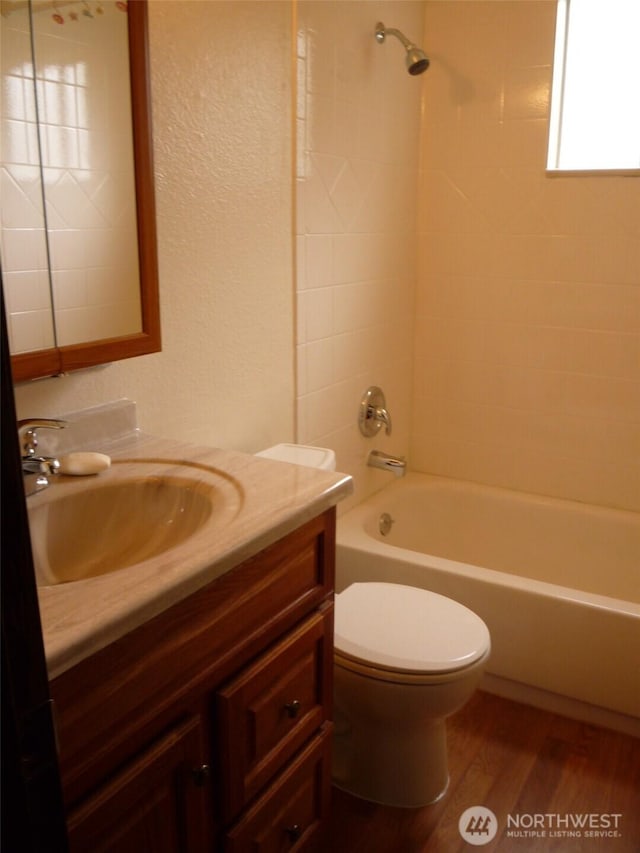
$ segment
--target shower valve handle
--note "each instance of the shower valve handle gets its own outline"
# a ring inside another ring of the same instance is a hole
[[[358,422],[361,433],[367,437],[374,437],[378,432],[384,425],[386,434],[390,436],[392,427],[390,415],[386,407],[386,402],[384,393],[378,386],[370,386],[364,394],[361,400]]]

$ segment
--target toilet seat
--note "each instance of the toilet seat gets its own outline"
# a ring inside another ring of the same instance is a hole
[[[427,683],[453,679],[469,668],[485,660],[490,650],[490,634],[482,619],[462,604],[434,592],[398,584],[370,582],[353,584],[335,597],[335,662],[357,673],[381,680],[408,683]]]

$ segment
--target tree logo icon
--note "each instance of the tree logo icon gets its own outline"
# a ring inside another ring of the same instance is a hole
[[[497,819],[494,813],[489,809],[483,806],[474,806],[465,810],[460,817],[458,824],[459,831],[463,839],[468,843],[475,846],[481,846],[487,844],[495,837],[498,827]]]

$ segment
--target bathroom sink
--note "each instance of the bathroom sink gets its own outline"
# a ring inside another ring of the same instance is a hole
[[[58,584],[93,578],[134,566],[164,553],[186,542],[219,515],[228,521],[229,509],[224,492],[230,489],[224,478],[213,476],[182,466],[169,473],[138,472],[139,465],[134,463],[112,477],[100,478],[89,485],[71,483],[69,491],[54,484],[40,502],[29,507],[31,538],[37,583],[42,586]],[[136,471],[132,476],[128,469]]]

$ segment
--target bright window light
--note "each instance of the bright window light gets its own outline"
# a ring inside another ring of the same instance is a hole
[[[548,170],[588,171],[609,170],[640,170],[640,0],[558,0],[548,160]]]

